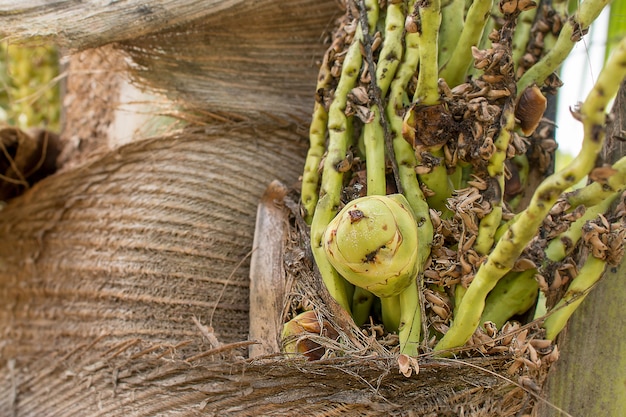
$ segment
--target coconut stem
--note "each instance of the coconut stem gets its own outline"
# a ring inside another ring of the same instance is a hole
[[[578,155],[567,167],[544,180],[536,190],[530,203],[499,241],[485,263],[480,268],[462,300],[458,310],[458,315],[449,330],[434,348],[437,352],[461,346],[467,342],[477,327],[484,308],[486,296],[512,267],[515,261],[532,238],[561,193],[590,172],[601,149],[605,138],[605,109],[626,74],[626,39],[624,39],[607,62],[592,90],[587,97],[580,110],[584,129],[582,149]]]

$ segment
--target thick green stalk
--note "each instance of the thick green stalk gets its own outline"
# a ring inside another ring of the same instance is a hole
[[[466,17],[462,32],[454,50],[449,59],[443,66],[439,76],[445,80],[451,88],[464,82],[469,68],[473,60],[472,51],[471,46],[477,46],[480,41],[486,22],[490,16],[489,13],[492,6],[493,0],[475,0],[471,4]]]
[[[417,3],[421,23],[421,27],[418,31],[419,37],[419,52],[420,56],[419,65],[418,83],[414,96],[413,101],[422,105],[434,105],[439,103],[438,78],[438,34],[441,21],[440,0],[418,0]]]
[[[574,208],[581,205],[590,206],[596,205],[616,192],[622,192],[626,184],[626,155],[612,165],[612,167],[616,172],[612,175],[603,183],[594,182],[582,188],[577,189],[569,193],[565,196],[569,204]]]
[[[389,4],[386,11],[385,32],[383,43],[376,69],[376,80],[377,86],[380,90],[380,96],[385,97],[387,93],[403,55],[403,42],[404,25],[406,16],[403,2]]]
[[[338,205],[334,202],[330,194],[326,194],[320,198],[316,207],[311,226],[311,248],[317,266],[325,286],[331,295],[346,311],[351,312],[351,303],[352,297],[349,283],[342,277],[338,273],[328,260],[324,251],[323,244],[323,237],[325,229],[328,224],[333,219],[337,212]]]
[[[386,133],[381,120],[384,115],[382,105],[382,99],[386,95],[402,56],[402,39],[405,17],[403,3],[398,3],[387,6],[385,25],[385,34],[377,65],[373,82],[374,95],[380,98],[373,103],[370,109],[373,114],[373,120],[364,126],[364,143],[366,152],[367,190],[367,195],[386,195],[385,160],[385,137]],[[370,1],[368,6],[368,20],[378,17],[378,2]],[[374,59],[370,57],[372,64]]]
[[[465,11],[465,0],[443,0],[441,4],[441,12],[442,16],[441,25],[439,31],[439,46],[438,51],[440,63],[448,62],[457,44],[463,28]]]
[[[496,149],[489,161],[488,166],[488,170],[489,176],[496,179],[499,189],[496,194],[497,198],[490,202],[492,210],[480,221],[479,228],[479,232],[473,248],[480,254],[487,254],[493,245],[498,228],[502,219],[505,181],[504,174],[504,167],[507,149],[509,145],[511,137],[511,133],[515,125],[515,120],[514,111],[510,102],[504,109],[501,119],[504,123],[494,144]]]
[[[372,106],[371,110],[374,118],[371,122],[365,125],[363,131],[363,138],[365,149],[367,187],[367,195],[386,195],[385,158],[385,133],[380,121],[381,114],[377,106]]]
[[[544,321],[543,326],[546,330],[546,334],[545,338],[553,341],[565,326],[568,320],[584,299],[588,293],[601,277],[606,266],[606,262],[590,255],[576,277],[571,283],[567,291],[561,300],[557,304]]]
[[[310,224],[312,220],[316,205],[318,201],[319,166],[325,150],[326,129],[328,120],[328,114],[322,103],[316,102],[314,108],[312,119],[309,131],[309,149],[307,153],[305,165],[303,173],[301,197],[303,206],[305,210],[305,221]]]
[[[399,296],[400,310],[399,336],[400,348],[400,353],[415,357],[419,355],[421,316],[421,308],[418,295],[419,290],[416,278]]]
[[[485,263],[481,265],[458,309],[458,316],[449,330],[434,348],[438,351],[445,350],[461,346],[467,342],[477,327],[484,308],[486,297],[499,281],[511,268],[527,244],[532,239],[542,222],[561,193],[590,172],[601,149],[605,138],[605,109],[626,74],[626,38],[619,45],[600,74],[595,85],[580,109],[584,130],[582,149],[578,155],[567,167],[543,181],[535,192],[527,209],[520,213],[518,218],[499,241]]]
[[[536,269],[530,269],[522,272],[513,272],[508,274],[502,279],[497,284],[487,297],[485,307],[480,322],[484,323],[488,321],[493,322],[499,330],[505,323],[505,322],[515,315],[524,313],[536,303],[539,286],[533,275],[537,273]]]
[[[324,252],[322,240],[325,228],[336,214],[340,206],[340,196],[343,184],[343,173],[337,169],[338,164],[345,158],[352,136],[352,119],[345,114],[348,93],[353,89],[356,84],[362,62],[360,43],[362,39],[362,31],[359,25],[352,44],[348,50],[344,60],[340,79],[335,91],[335,97],[329,108],[328,123],[328,131],[329,135],[327,156],[324,163],[320,191],[320,198],[315,209],[311,224],[311,246],[313,254],[323,280],[330,293],[345,310],[350,312],[350,298],[346,290],[346,282],[329,263]]]
[[[605,61],[609,57],[614,47],[626,34],[626,21],[623,19],[626,14],[626,1],[622,0],[616,0],[611,2],[608,26],[607,31],[607,42],[605,50]]]
[[[310,224],[312,219],[319,196],[318,189],[320,176],[319,173],[319,167],[326,148],[326,140],[328,117],[328,113],[322,101],[322,98],[318,98],[315,103],[309,130],[309,148],[306,157],[302,180],[301,199],[305,212],[304,217],[306,222]],[[323,91],[329,86],[332,79],[328,59],[328,54],[326,54],[321,65],[316,87],[316,91]]]
[[[537,7],[529,10],[521,12],[518,18],[515,31],[513,35],[511,46],[512,46],[512,56],[516,71],[521,59],[524,55],[530,38],[531,28],[537,12]]]
[[[404,291],[400,295],[400,301],[402,305],[401,314],[400,340],[401,352],[411,356],[417,356],[420,339],[421,311],[422,307],[419,301],[419,281],[426,261],[430,254],[431,243],[433,238],[433,228],[429,212],[429,207],[423,194],[415,173],[417,163],[413,149],[407,141],[402,137],[403,111],[404,107],[409,104],[409,99],[406,93],[406,87],[417,69],[419,60],[419,33],[406,33],[405,38],[405,52],[390,87],[389,101],[386,110],[392,137],[392,142],[394,154],[398,168],[399,178],[403,193],[411,207],[418,223],[418,254],[419,270],[417,279]],[[409,11],[414,7],[414,1],[409,1]]]
[[[381,115],[378,107],[375,102],[370,109],[373,113],[373,119],[363,127],[363,142],[365,149],[365,154],[367,178],[367,195],[383,195],[386,193],[384,140],[384,131],[380,119]],[[368,27],[363,36],[364,40],[363,47],[365,61],[368,65],[370,76],[375,73],[374,65],[373,53],[371,49],[371,41],[377,20],[380,12],[378,2],[371,0],[360,1],[360,7],[361,13],[366,13],[366,15],[361,17],[362,27],[366,21]],[[370,88],[370,92],[376,90],[377,80],[372,76]],[[382,42],[387,43],[386,39]]]
[[[451,197],[454,190],[452,183],[448,175],[447,168],[445,162],[445,155],[443,149],[430,151],[431,155],[439,159],[439,164],[433,167],[429,173],[421,174],[418,176],[420,181],[428,187],[434,194],[426,199],[430,207],[441,212],[446,216],[451,212],[447,207],[447,200]]]
[[[582,31],[586,30],[589,26],[598,16],[610,0],[588,0],[581,3],[579,8],[572,18],[568,19],[561,30],[560,34],[554,47],[550,49],[546,55],[534,65],[521,77],[517,84],[518,95],[522,93],[526,88],[534,84],[541,86],[548,76],[554,72],[567,57],[573,48],[574,44],[582,37]]]
[[[399,296],[394,296],[392,297],[381,297],[380,299],[381,303],[382,317],[383,324],[387,332],[397,332],[399,328],[401,320],[401,307],[400,300]]]
[[[594,206],[587,207],[585,212],[580,218],[573,222],[566,231],[560,234],[549,242],[546,248],[545,253],[547,259],[557,262],[563,260],[576,245],[581,238],[583,225],[587,222],[596,218],[600,214],[606,213],[613,201],[618,197],[619,193],[614,193]]]
[[[373,304],[375,297],[372,293],[360,287],[355,286],[354,291],[352,298],[352,314],[354,321],[357,326],[361,326],[368,322],[370,316],[371,308]]]

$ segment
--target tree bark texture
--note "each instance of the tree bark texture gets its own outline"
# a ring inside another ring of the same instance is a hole
[[[274,1],[161,0],[154,2],[131,0],[103,2],[93,0],[84,2],[27,0],[23,2],[0,1],[0,34],[14,41],[45,37],[51,38],[71,51],[100,46],[114,42],[130,55],[135,80],[175,99],[179,108],[200,110],[204,116],[213,112],[224,118],[271,122],[277,118],[304,121],[308,120],[313,104],[313,94],[318,68],[317,62],[323,54],[324,33],[334,27],[333,19],[341,14],[336,2],[329,0],[316,1],[304,0]]]
[[[205,17],[244,2],[243,0],[160,0],[148,2],[137,0],[108,1],[90,0],[85,1],[65,0],[50,1],[46,0],[0,0],[0,20],[3,34],[11,39],[42,38],[55,38],[61,45],[74,49],[82,49],[137,37],[170,26]]]
[[[185,359],[225,343],[246,341],[248,332],[248,270],[257,201],[272,178],[291,184],[298,176],[306,147],[298,135],[280,130],[260,134],[252,129],[230,129],[227,135],[201,132],[134,143],[71,171],[44,180],[3,209],[0,216],[0,376],[0,415],[89,415],[120,403],[114,394],[117,375],[113,369],[110,393],[94,392],[90,381],[79,377],[86,365],[91,376],[115,356]],[[204,338],[196,320],[217,338],[218,344]],[[238,355],[245,354],[248,345],[242,345]]]

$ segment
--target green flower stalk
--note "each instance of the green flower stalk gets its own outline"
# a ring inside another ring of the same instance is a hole
[[[568,320],[584,299],[589,291],[602,276],[606,265],[605,261],[589,255],[583,266],[576,277],[570,285],[566,293],[545,320],[543,326],[546,330],[546,340],[554,340],[567,323]]]
[[[323,246],[328,260],[337,271],[347,280],[356,286],[363,288],[382,298],[397,296],[410,285],[411,281],[415,279],[418,267],[418,257],[417,224],[407,200],[400,194],[385,196],[367,196],[352,201],[330,222],[324,234]]]
[[[468,341],[479,324],[487,295],[511,268],[527,244],[532,239],[542,222],[561,193],[577,182],[592,169],[603,144],[605,136],[604,126],[606,115],[604,110],[626,75],[626,40],[624,38],[600,74],[596,83],[581,107],[580,116],[583,122],[584,136],[581,152],[566,168],[546,179],[537,189],[528,207],[510,227],[494,248],[486,262],[482,264],[462,300],[458,310],[458,314],[449,330],[435,347],[436,352],[459,347]]]
[[[439,103],[438,78],[438,34],[441,22],[440,0],[418,0],[416,3],[418,10],[421,23],[417,33],[419,34],[419,52],[420,56],[419,67],[418,82],[413,101],[422,105],[434,105]]]
[[[489,17],[489,13],[492,6],[493,0],[477,0],[472,2],[467,14],[460,37],[449,60],[446,62],[440,71],[439,76],[445,79],[449,86],[453,87],[462,83],[465,81],[466,74],[472,62],[471,46],[477,46],[480,41],[486,23]]]
[[[596,1],[585,1],[581,3],[574,16],[566,21],[553,48],[539,61],[529,69],[520,79],[517,84],[518,95],[523,93],[524,90],[534,84],[541,86],[548,76],[554,72],[563,62],[567,57],[573,48],[575,43],[581,39],[584,32],[611,0],[598,0]]]
[[[465,9],[465,0],[443,0],[441,4],[441,12],[442,18],[439,33],[439,47],[438,51],[439,57],[439,62],[448,62],[457,44],[463,30]]]
[[[533,278],[537,271],[534,268],[520,272],[513,272],[508,274],[501,280],[497,284],[487,297],[485,307],[481,319],[481,323],[493,322],[499,330],[513,315],[521,314],[529,310],[536,303],[539,287],[538,282]]]
[[[365,55],[372,78],[370,88],[375,96],[380,97],[385,96],[402,55],[402,31],[404,20],[403,4],[391,4],[387,9],[385,25],[385,34],[378,64],[374,67],[373,52],[369,46],[365,46]],[[370,109],[373,115],[372,120],[363,127],[363,140],[365,147],[365,153],[367,177],[367,195],[386,195],[385,160],[385,130],[382,122],[383,110],[381,100],[375,100]],[[376,18],[379,12],[377,1],[371,1],[363,6],[367,9],[368,19]],[[366,39],[365,45],[368,45],[367,38],[370,35],[366,34]]]
[[[527,45],[530,39],[531,28],[537,12],[537,8],[533,8],[529,10],[521,12],[518,17],[516,29],[513,35],[512,42],[512,55],[513,61],[516,71],[524,54],[525,54]]]

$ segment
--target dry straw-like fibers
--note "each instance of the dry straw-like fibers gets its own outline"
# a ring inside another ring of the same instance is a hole
[[[11,409],[20,409],[20,415],[78,415],[92,415],[98,404],[119,404],[120,398],[102,399],[110,395],[91,393],[89,380],[113,357],[163,357],[165,361],[190,357],[213,347],[202,335],[194,318],[203,326],[212,326],[219,344],[246,341],[248,328],[247,259],[251,247],[257,201],[266,184],[275,177],[288,182],[297,175],[305,147],[298,136],[281,130],[260,135],[249,129],[231,130],[227,136],[207,132],[187,133],[171,137],[137,142],[76,169],[43,181],[21,197],[10,202],[0,216],[0,321],[3,325],[0,352],[3,368],[0,389],[0,415],[10,415]],[[102,389],[115,391],[120,375],[112,368]],[[86,409],[69,412],[66,408],[73,403]],[[78,401],[76,390],[91,398]],[[50,385],[50,373],[58,373],[55,383]],[[231,174],[222,179],[224,170]]]

